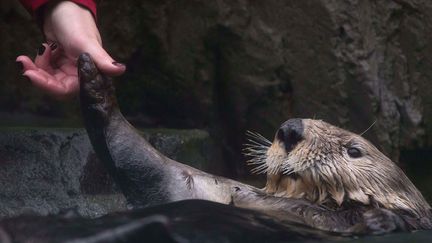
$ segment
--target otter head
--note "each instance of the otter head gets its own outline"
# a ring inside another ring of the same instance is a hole
[[[430,215],[430,207],[421,194],[395,163],[394,163],[369,142],[360,136],[322,121],[307,119],[291,119],[282,124],[278,130],[272,143],[255,134],[255,139],[262,142],[256,142],[247,148],[248,154],[254,156],[249,162],[256,165],[255,172],[267,173],[266,193],[281,197],[300,198],[320,204],[329,203],[340,206],[348,202],[353,202],[390,209],[407,211],[418,217]]]

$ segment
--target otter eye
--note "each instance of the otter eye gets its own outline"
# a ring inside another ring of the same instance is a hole
[[[348,148],[347,152],[350,157],[354,158],[358,158],[362,156],[362,155],[361,151],[357,148],[351,147],[352,148]]]

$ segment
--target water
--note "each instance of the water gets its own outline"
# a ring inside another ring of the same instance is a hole
[[[293,223],[278,220],[261,213],[253,211],[207,201],[197,200],[188,200],[132,211],[112,214],[96,219],[89,219],[77,217],[72,214],[49,216],[21,216],[16,218],[0,221],[0,241],[5,242],[32,242],[36,243],[63,242],[182,242],[329,242],[432,242],[432,231],[420,231],[412,233],[397,233],[378,236],[356,237],[352,236],[346,237],[336,234],[328,233]]]

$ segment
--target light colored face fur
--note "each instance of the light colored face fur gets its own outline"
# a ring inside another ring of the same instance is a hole
[[[360,136],[318,120],[302,119],[303,130],[302,139],[288,152],[284,143],[276,137],[272,144],[257,134],[253,135],[253,144],[246,149],[248,155],[252,156],[250,163],[256,165],[254,172],[259,173],[267,173],[267,184],[265,189],[267,193],[282,197],[301,198],[320,204],[332,200],[339,205],[346,201],[352,200],[363,204],[394,209],[408,210],[418,216],[423,216],[430,213],[430,207],[421,194],[400,169],[374,146],[365,139]]]

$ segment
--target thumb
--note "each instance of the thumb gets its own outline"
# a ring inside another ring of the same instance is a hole
[[[124,73],[126,69],[126,66],[122,63],[117,62],[105,51],[101,45],[96,44],[96,45],[91,46],[86,52],[88,52],[91,56],[96,65],[101,72],[108,75],[114,76],[118,76]]]

